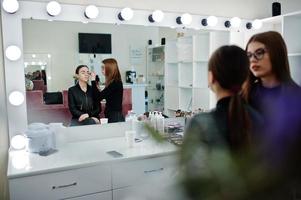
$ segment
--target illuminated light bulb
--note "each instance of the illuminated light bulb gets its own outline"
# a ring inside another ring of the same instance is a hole
[[[10,45],[12,46],[7,47],[5,53],[6,56],[9,60],[14,61],[18,60],[21,56],[21,52],[20,48],[14,45]]]
[[[99,10],[96,6],[92,5],[90,5],[86,7],[85,12],[85,16],[89,19],[93,19],[97,18],[97,17],[99,14]]]
[[[216,26],[218,21],[217,17],[213,16],[209,16],[207,19],[208,26],[212,26],[210,27]]]
[[[4,0],[2,3],[3,9],[8,13],[13,14],[17,12],[19,8],[19,4],[17,0]]]
[[[256,29],[260,29],[262,26],[262,21],[257,19],[255,20],[254,20],[252,24],[255,30]]]
[[[55,16],[59,15],[61,12],[61,6],[58,2],[54,1],[52,1],[48,3],[46,7],[47,12],[49,15],[54,17]]]
[[[134,14],[132,9],[127,7],[125,9],[124,7],[118,15],[119,20],[124,21],[128,21],[132,19],[133,18],[133,14]]]
[[[237,28],[240,27],[241,23],[241,19],[237,17],[233,17],[232,19],[231,17],[230,23],[231,21],[231,25],[233,28]]]
[[[160,10],[155,10],[149,17],[149,21],[152,22],[160,22],[162,21],[164,17],[164,13]]]
[[[10,93],[9,96],[9,101],[12,105],[17,106],[21,105],[24,101],[24,96],[21,92],[17,91],[14,91]]]

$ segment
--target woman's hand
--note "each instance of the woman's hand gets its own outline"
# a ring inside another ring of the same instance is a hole
[[[97,124],[101,123],[100,122],[96,117],[92,117],[92,118],[95,122]]]
[[[96,73],[95,72],[91,72],[91,81],[95,81],[96,77]]]
[[[83,114],[79,117],[78,121],[80,122],[86,119],[87,118],[89,118],[89,115],[86,113],[87,114]]]

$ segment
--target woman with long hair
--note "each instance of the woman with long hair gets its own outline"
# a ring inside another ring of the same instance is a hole
[[[122,113],[123,86],[123,85],[120,74],[117,61],[113,58],[109,58],[103,60],[102,72],[105,77],[105,87],[103,90],[99,91],[95,82],[96,74],[92,72],[92,84],[94,100],[97,102],[99,102],[104,99],[106,100],[106,107],[104,112],[105,116],[108,120],[109,123],[118,122],[124,121],[124,117]]]
[[[261,150],[263,157],[263,161],[272,169],[269,171],[275,171],[274,174],[285,179],[296,179],[301,176],[296,175],[300,168],[301,163],[299,154],[296,150],[300,144],[301,140],[301,89],[293,80],[291,76],[290,71],[287,48],[284,40],[278,32],[272,31],[259,33],[252,36],[249,40],[246,46],[246,50],[250,61],[250,65],[249,76],[244,88],[244,95],[247,101],[263,116],[265,121],[263,134],[259,141],[261,144]],[[281,187],[286,183],[282,181],[283,185]]]
[[[90,85],[88,83],[90,76],[89,68],[85,65],[80,65],[76,68],[75,72],[75,76],[78,81],[76,85],[72,87],[69,88],[68,93],[68,101],[69,109],[72,115],[71,126],[84,125],[94,124],[99,123],[99,119],[98,121],[100,111],[100,107],[98,103],[94,101],[93,100],[92,89]]]
[[[194,116],[188,123],[185,130],[180,162],[183,167],[184,175],[183,181],[186,192],[191,199],[235,199],[236,195],[241,195],[243,185],[237,184],[240,180],[237,175],[239,169],[232,166],[231,157],[246,157],[252,152],[253,142],[252,143],[253,133],[260,129],[262,122],[260,115],[246,103],[241,95],[242,86],[248,76],[249,64],[249,60],[245,51],[239,47],[232,45],[219,47],[212,55],[209,61],[208,83],[211,90],[215,93],[217,100],[216,108],[207,113],[201,113]],[[225,189],[230,186],[229,190]]]

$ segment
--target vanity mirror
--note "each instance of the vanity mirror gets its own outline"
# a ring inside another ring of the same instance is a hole
[[[25,81],[24,70],[24,62],[26,58],[25,54],[51,54],[51,66],[47,64],[46,69],[51,68],[47,76],[51,74],[51,81],[47,82],[47,87],[51,91],[56,91],[69,86],[73,83],[72,74],[73,76],[74,67],[82,61],[92,59],[94,63],[94,55],[89,57],[79,55],[76,50],[74,54],[68,53],[57,55],[53,50],[53,46],[68,45],[73,45],[73,49],[79,49],[75,40],[72,44],[68,44],[68,38],[59,37],[58,33],[59,29],[52,29],[51,35],[46,41],[52,37],[59,38],[59,44],[50,44],[44,50],[39,52],[35,48],[27,51],[28,45],[35,44],[32,41],[27,44],[24,39],[26,34],[23,23],[31,23],[30,20],[39,22],[48,23],[50,27],[51,21],[55,23],[63,23],[63,21],[71,23],[78,23],[81,27],[79,32],[87,32],[85,25],[96,25],[101,22],[108,30],[108,26],[115,26],[114,31],[118,31],[127,25],[132,25],[134,30],[137,27],[133,25],[141,25],[143,29],[153,30],[157,28],[156,32],[158,33],[153,40],[159,42],[163,33],[159,27],[166,27],[161,29],[163,30],[167,27],[174,27],[180,29],[184,26],[177,19],[182,13],[165,13],[164,18],[161,22],[150,22],[148,18],[152,11],[139,10],[135,10],[133,14],[133,18],[127,21],[118,19],[118,14],[121,9],[113,8],[99,8],[99,16],[93,19],[87,19],[84,14],[85,6],[65,4],[61,5],[61,11],[58,15],[52,16],[48,15],[46,11],[47,3],[43,2],[20,1],[19,10],[15,13],[11,14],[4,11],[1,13],[2,17],[3,45],[5,50],[12,46],[10,49],[16,49],[19,56],[14,57],[14,59],[9,59],[12,57],[5,57],[5,66],[6,86],[7,98],[12,92],[19,91],[25,98],[26,94],[24,85]],[[26,98],[25,101],[17,106],[12,104],[8,101],[7,105],[9,124],[9,131],[10,137],[23,132],[26,129],[28,121],[27,117]],[[224,26],[224,22],[230,19],[222,18],[218,18],[218,24],[214,27],[204,26],[199,22],[208,16],[191,15],[191,24],[185,25],[187,29],[192,29],[231,30]],[[112,40],[112,51],[114,55],[114,48],[120,49],[122,48],[129,49],[129,43],[124,46],[128,39],[124,39],[119,43],[114,43],[114,37]],[[123,70],[129,69],[130,65],[128,54],[118,58],[121,65],[126,67]],[[57,61],[63,64],[59,66],[64,70],[64,73],[55,74],[54,67],[59,65],[56,60],[57,56],[63,56]],[[131,37],[138,40],[129,30],[123,36]],[[141,68],[137,68],[138,73],[145,74],[145,65]],[[240,28],[234,30],[245,30],[245,20],[243,20]],[[146,46],[147,41],[153,37],[148,37],[143,41]],[[95,62],[100,60],[106,57],[96,57]],[[41,35],[36,35],[32,38],[40,39]],[[132,47],[138,49],[141,47],[136,45]],[[142,35],[150,36],[147,32]],[[70,62],[69,64],[63,63],[67,61]],[[69,77],[65,79],[62,75]],[[94,70],[97,71],[97,66]],[[83,23],[90,22],[87,24]]]

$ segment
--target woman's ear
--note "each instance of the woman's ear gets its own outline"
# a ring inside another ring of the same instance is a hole
[[[212,71],[208,71],[208,87],[211,88],[215,81]]]
[[[76,74],[73,76],[77,79],[79,79],[79,75],[77,74]]]

